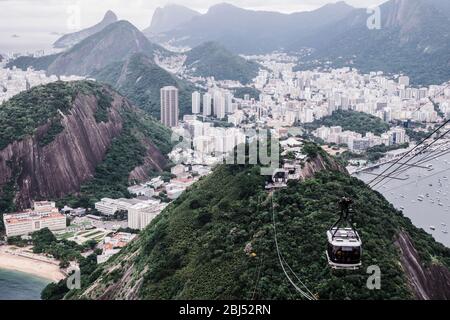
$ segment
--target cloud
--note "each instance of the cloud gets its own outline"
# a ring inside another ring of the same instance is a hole
[[[204,13],[211,6],[225,1],[240,7],[258,10],[269,10],[285,12],[312,10],[323,5],[338,0],[221,0],[176,0],[172,1],[164,0],[96,0],[94,5],[92,0],[0,0],[0,30],[16,32],[27,30],[69,32],[67,21],[71,14],[69,8],[77,4],[80,9],[80,27],[86,27],[97,23],[107,10],[111,9],[122,19],[128,20],[140,28],[146,28],[150,23],[152,14],[157,7],[165,5],[169,2],[187,6]],[[378,4],[386,0],[347,0],[347,3],[357,7],[366,7]]]

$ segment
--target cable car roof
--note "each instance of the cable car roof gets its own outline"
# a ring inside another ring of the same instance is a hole
[[[343,246],[358,247],[362,246],[362,243],[357,232],[350,228],[332,228],[334,229],[328,231],[327,233],[328,241],[331,245],[336,246]]]

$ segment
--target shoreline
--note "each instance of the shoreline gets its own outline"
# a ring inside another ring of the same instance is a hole
[[[31,275],[45,279],[51,282],[57,282],[65,278],[64,273],[60,269],[56,260],[53,262],[48,262],[40,260],[41,259],[11,253],[13,247],[8,246],[0,247],[0,269],[22,272]]]

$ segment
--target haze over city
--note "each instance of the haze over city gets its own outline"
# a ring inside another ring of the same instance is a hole
[[[181,0],[177,1],[155,0],[104,0],[96,1],[94,6],[91,0],[0,0],[0,30],[18,32],[22,31],[39,30],[63,32],[68,32],[66,22],[68,15],[67,8],[74,5],[79,5],[81,9],[81,29],[97,22],[107,10],[113,10],[119,17],[130,21],[140,28],[148,27],[155,9],[172,3],[186,6],[202,13],[206,12],[208,8],[216,4],[226,2],[246,9],[275,11],[287,13],[314,10],[328,3],[335,3],[335,0],[271,0],[267,1],[253,0],[232,0],[228,1],[214,0]],[[386,1],[384,0],[346,0],[348,4],[357,7],[371,7]]]

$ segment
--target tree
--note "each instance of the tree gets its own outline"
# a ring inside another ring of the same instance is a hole
[[[35,246],[44,246],[52,244],[57,241],[56,237],[53,234],[48,228],[44,228],[31,234],[32,241]]]

